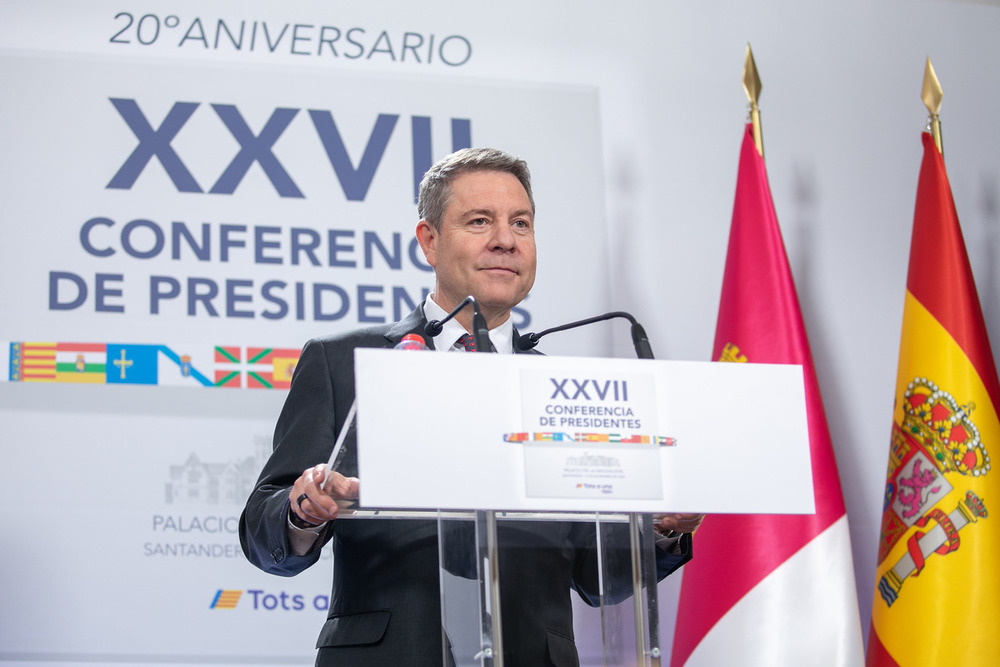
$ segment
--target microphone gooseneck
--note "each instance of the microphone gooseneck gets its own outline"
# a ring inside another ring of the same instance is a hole
[[[475,298],[470,295],[464,299],[461,303],[443,318],[439,320],[432,320],[427,323],[424,328],[424,334],[431,338],[435,337],[441,333],[444,324],[452,319],[464,308],[470,303],[474,303],[474,312],[478,314],[478,304],[475,304]]]
[[[623,311],[615,311],[608,313],[550,328],[537,333],[529,333],[519,337],[516,342],[517,347],[522,351],[534,348],[542,337],[551,333],[572,329],[598,322],[618,318],[627,319],[631,324],[631,335],[635,351],[638,358],[647,359],[655,358],[651,349],[645,330],[631,314]]]

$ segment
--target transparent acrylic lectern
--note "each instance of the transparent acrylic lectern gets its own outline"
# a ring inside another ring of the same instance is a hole
[[[545,653],[558,658],[574,650],[569,600],[578,594],[601,614],[600,664],[659,666],[661,659],[657,561],[664,553],[655,543],[652,515],[665,512],[809,514],[815,511],[801,366],[481,354],[448,354],[359,349],[354,352],[357,399],[357,468],[361,481],[361,506],[356,521],[368,516],[403,521],[419,518],[437,520],[443,647],[441,664],[494,666],[528,663]],[[576,637],[576,646],[594,646],[594,637]]]
[[[660,656],[655,553],[651,517],[644,515],[539,512],[535,513],[480,512],[438,512],[442,623],[445,638],[443,664],[498,667],[508,662],[524,665],[523,654],[537,655],[539,649],[556,656],[575,650],[572,625],[559,627],[559,622],[570,622],[570,596],[580,596],[587,604],[600,608],[602,665],[659,665]]]
[[[503,667],[505,654],[514,656],[510,662],[524,664],[519,658],[525,634],[546,641],[545,650],[559,654],[575,650],[570,595],[577,595],[590,606],[599,607],[601,623],[600,664],[610,666],[661,665],[655,534],[650,514],[583,512],[522,512],[364,509],[355,503],[345,503],[342,519],[391,521],[437,520],[438,530],[440,594],[441,598],[442,665],[461,667]],[[356,425],[349,422],[330,462],[332,468],[353,475],[356,468]],[[569,623],[568,627],[547,627],[536,612],[527,612],[547,605],[559,621]]]

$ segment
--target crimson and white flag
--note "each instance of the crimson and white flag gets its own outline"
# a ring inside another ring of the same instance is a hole
[[[743,141],[713,358],[720,361],[795,364],[803,366],[816,510],[814,515],[709,515],[697,532],[695,557],[684,569],[671,663],[672,667],[699,665],[796,665],[863,665],[864,658],[848,524],[836,463],[805,328],[769,188],[764,161],[756,149],[749,123]]]

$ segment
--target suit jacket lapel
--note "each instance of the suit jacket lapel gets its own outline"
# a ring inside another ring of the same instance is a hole
[[[384,335],[387,340],[394,346],[408,333],[416,333],[423,336],[428,345],[429,348],[434,348],[434,343],[433,339],[428,340],[423,334],[423,329],[427,322],[423,312],[423,300],[417,307],[417,308],[406,317],[396,323],[394,323]]]

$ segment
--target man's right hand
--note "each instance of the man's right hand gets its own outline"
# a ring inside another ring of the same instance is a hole
[[[295,482],[289,493],[291,511],[304,524],[311,526],[318,526],[336,518],[343,507],[338,501],[344,505],[350,504],[343,501],[355,501],[359,496],[359,479],[352,477],[346,477],[334,471],[327,472],[327,464],[319,464],[304,471]]]

